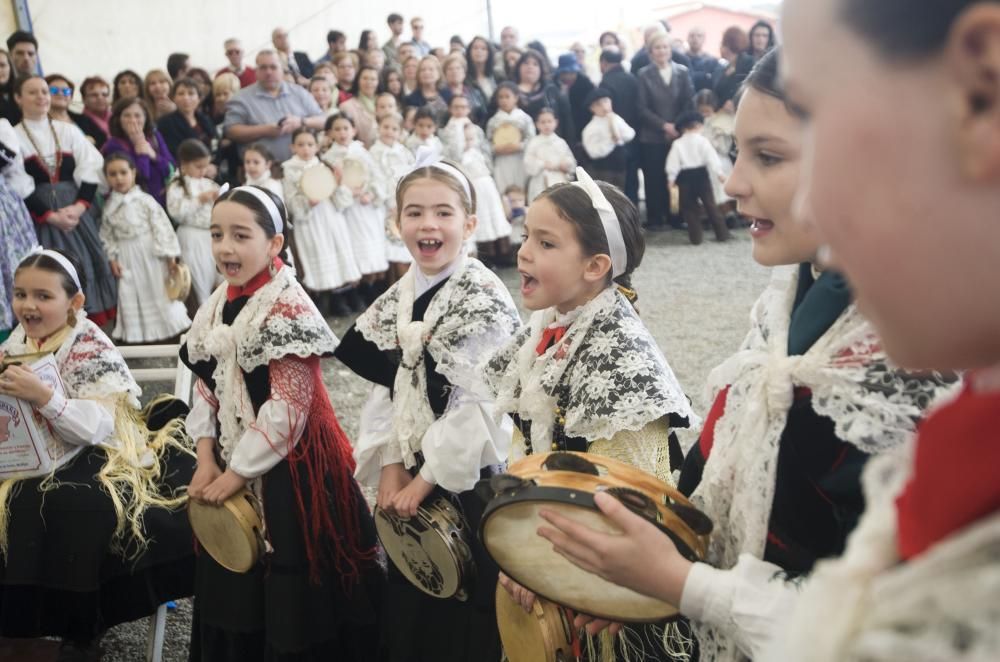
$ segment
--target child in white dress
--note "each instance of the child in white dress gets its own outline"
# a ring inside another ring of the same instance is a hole
[[[311,200],[301,188],[302,175],[308,168],[324,167],[317,157],[318,145],[316,135],[310,129],[300,128],[294,132],[292,145],[294,156],[282,164],[286,206],[294,224],[295,240],[294,250],[304,286],[313,293],[331,292],[329,303],[330,313],[340,316],[351,313],[342,297],[333,291],[358,282],[362,278],[354,254],[346,219],[335,204],[335,199],[343,194],[339,187],[330,198]]]
[[[353,307],[359,307],[359,296],[366,308],[384,289],[384,282],[388,264],[386,257],[385,223],[383,213],[375,203],[378,197],[376,166],[362,142],[354,140],[356,133],[354,123],[349,116],[339,115],[327,121],[327,132],[331,147],[323,154],[322,159],[326,164],[340,169],[342,174],[335,197],[335,203],[345,216],[357,264],[362,276],[362,282],[350,296]]]
[[[211,238],[209,230],[212,205],[218,196],[219,186],[205,175],[211,163],[211,155],[203,143],[195,139],[183,141],[178,148],[178,159],[180,163],[180,172],[167,188],[167,211],[178,227],[177,234],[183,260],[191,271],[192,287],[198,307],[205,302],[211,293],[221,281],[211,251]]]
[[[486,136],[493,146],[494,152],[494,176],[498,190],[505,190],[512,185],[526,187],[527,177],[524,161],[525,144],[535,135],[535,128],[530,116],[518,107],[519,95],[517,85],[508,81],[499,85],[496,94],[497,112],[488,120],[486,128]],[[509,142],[503,134],[508,133],[507,125],[517,129],[521,138],[515,142]],[[499,129],[503,129],[499,140],[496,134]]]
[[[245,149],[243,159],[246,185],[252,185],[267,189],[284,202],[284,190],[282,182],[272,177],[272,170],[274,158],[270,151],[262,143],[253,143]]]
[[[156,200],[136,185],[136,171],[134,163],[128,155],[118,153],[107,156],[103,172],[112,191],[105,205],[99,234],[109,259],[112,273],[118,280],[118,314],[112,335],[115,340],[130,343],[149,343],[169,339],[189,328],[191,322],[181,301],[172,301],[166,294],[165,283],[169,274],[176,272],[181,249],[169,219]]]
[[[395,195],[397,185],[401,178],[407,174],[414,164],[414,156],[399,140],[402,129],[402,117],[396,112],[380,116],[378,127],[379,137],[369,150],[371,156],[377,167],[377,175],[381,180],[378,189],[383,196],[382,205],[385,212],[386,244],[386,256],[389,263],[388,284],[394,283],[404,275],[413,259],[403,243],[396,227],[397,204]]]
[[[527,195],[529,203],[543,191],[551,185],[570,181],[570,174],[576,169],[576,161],[568,144],[556,132],[558,121],[553,110],[549,108],[544,108],[539,112],[536,122],[538,134],[528,142],[524,155],[525,170],[530,179],[528,183]]]
[[[415,154],[420,147],[426,147],[436,150],[440,153],[443,149],[442,141],[436,136],[437,126],[437,120],[434,112],[428,108],[422,108],[415,111],[413,118],[413,131],[404,141],[405,146]]]
[[[477,225],[474,235],[479,259],[489,266],[509,263],[511,228],[506,216],[500,195],[492,176],[490,148],[482,129],[470,120],[471,107],[465,95],[454,95],[449,105],[451,118],[442,132],[442,138],[446,148],[446,156],[460,164],[472,183],[476,196]]]

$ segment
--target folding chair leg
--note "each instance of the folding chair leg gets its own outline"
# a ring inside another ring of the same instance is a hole
[[[167,604],[161,604],[157,609],[156,613],[151,617],[150,627],[148,637],[146,657],[146,662],[162,662],[162,650],[164,641],[167,610]]]

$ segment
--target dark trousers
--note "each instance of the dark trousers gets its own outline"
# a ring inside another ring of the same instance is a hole
[[[640,148],[638,140],[634,140],[625,146],[626,155],[624,194],[637,206],[639,201],[638,196],[639,178],[638,173],[640,165]]]
[[[724,241],[730,237],[728,229],[715,201],[713,187],[707,167],[682,170],[677,179],[679,194],[680,213],[687,226],[691,243],[695,246],[703,242],[703,232],[700,209],[703,204],[714,231],[717,240]]]
[[[669,218],[670,201],[665,170],[665,164],[669,149],[668,144],[641,143],[640,163],[644,178],[644,185],[647,219],[647,226],[664,226]]]
[[[615,186],[620,189],[624,189],[626,182],[627,146],[618,146],[606,157],[599,159],[592,159],[586,169],[593,179],[606,182]]]

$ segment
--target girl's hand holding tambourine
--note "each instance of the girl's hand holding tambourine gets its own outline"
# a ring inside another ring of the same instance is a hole
[[[552,543],[554,550],[579,567],[608,581],[677,606],[680,600],[688,574],[693,564],[681,555],[672,541],[650,522],[631,511],[616,498],[606,493],[597,493],[593,501],[603,513],[623,531],[622,535],[610,535],[597,531],[544,507],[539,513],[551,526],[538,528],[538,534]]]

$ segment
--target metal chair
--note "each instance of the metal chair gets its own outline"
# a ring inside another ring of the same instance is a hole
[[[174,382],[173,396],[190,405],[193,374],[178,358],[175,368],[130,368],[133,376],[138,383],[151,382]],[[162,662],[162,651],[165,634],[167,611],[167,604],[161,604],[151,619],[147,642],[146,657],[147,662]],[[118,347],[126,361],[163,358],[177,358],[180,347],[179,343],[168,345],[136,345]]]

